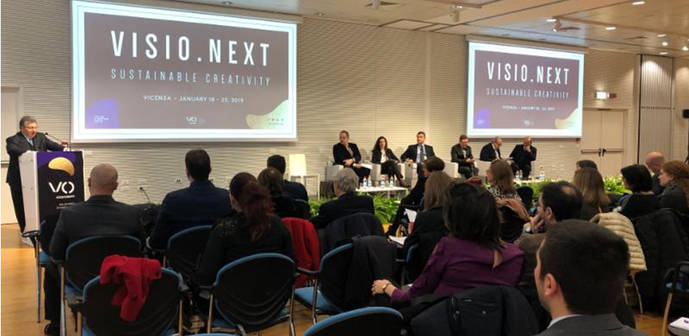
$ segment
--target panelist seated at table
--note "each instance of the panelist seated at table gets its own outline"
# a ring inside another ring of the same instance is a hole
[[[487,144],[482,147],[480,154],[480,161],[492,162],[497,159],[502,159],[501,155],[500,148],[503,142],[500,137],[495,137]]]
[[[401,156],[402,161],[410,163],[417,163],[417,172],[420,178],[422,175],[422,166],[424,161],[429,158],[435,157],[434,151],[432,146],[425,144],[426,136],[425,131],[419,131],[416,136],[417,140],[416,144],[409,145],[405,152]]]
[[[405,182],[398,165],[400,161],[398,158],[388,146],[387,140],[384,136],[380,136],[377,140],[372,151],[372,157],[371,162],[375,164],[381,164],[381,174],[386,174],[389,176],[395,176],[400,183],[401,186],[408,187],[408,184]]]
[[[311,218],[311,221],[316,229],[322,229],[335,220],[345,216],[357,213],[367,213],[374,214],[374,210],[373,199],[368,196],[361,196],[354,194],[359,184],[359,179],[353,170],[345,168],[336,173],[334,183],[334,188],[337,199],[325,203],[320,206],[317,216]]]
[[[512,168],[515,175],[517,171],[521,170],[523,179],[528,179],[530,175],[532,169],[531,162],[536,160],[537,156],[537,151],[536,147],[532,146],[533,141],[531,137],[528,136],[524,138],[523,144],[516,145],[510,155],[513,160]]]
[[[332,151],[333,151],[334,165],[342,165],[351,168],[359,178],[359,181],[362,181],[364,177],[369,176],[371,170],[361,165],[361,156],[357,144],[349,142],[349,132],[343,129],[339,134],[339,143],[334,145]]]
[[[514,244],[502,242],[499,236],[500,224],[495,200],[489,192],[482,188],[468,183],[455,183],[449,190],[449,200],[446,206],[446,221],[449,231],[449,235],[441,239],[436,246],[420,276],[415,280],[409,289],[400,289],[393,285],[389,279],[376,279],[372,285],[372,294],[387,294],[393,302],[406,301],[423,295],[450,296],[462,291],[481,286],[492,285],[517,286],[525,254]]]

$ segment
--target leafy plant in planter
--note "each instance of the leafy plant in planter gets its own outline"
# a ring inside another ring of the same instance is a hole
[[[399,199],[395,198],[389,198],[381,196],[374,196],[373,198],[375,213],[375,215],[383,224],[392,222],[396,213],[399,203]],[[312,216],[317,216],[320,206],[324,203],[332,200],[335,198],[323,198],[315,200],[309,200],[310,210]]]
[[[623,180],[622,182],[622,177],[619,176],[615,177],[604,177],[604,188],[607,193],[618,194],[627,194],[632,192],[624,187]]]

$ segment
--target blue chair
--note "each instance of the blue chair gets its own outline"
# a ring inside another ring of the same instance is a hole
[[[61,335],[66,335],[66,319],[65,298],[69,301],[71,306],[77,306],[81,303],[83,288],[90,280],[99,275],[100,269],[102,262],[107,256],[115,254],[131,257],[142,257],[141,242],[132,236],[120,235],[122,236],[95,236],[82,239],[72,243],[67,248],[64,261],[52,260],[58,266],[60,277],[60,299],[61,304],[60,313]]]
[[[276,253],[258,253],[241,258],[226,265],[219,270],[212,288],[209,288],[211,292],[207,326],[207,332],[230,330],[244,335],[262,330],[285,320],[289,320],[290,335],[294,336],[293,309],[294,283],[296,276],[295,264],[290,257]],[[289,311],[285,313],[285,304],[290,300]],[[220,317],[214,320],[214,311]]]
[[[407,250],[407,251],[404,262],[405,262],[405,267],[403,273],[403,280],[405,280],[401,283],[404,284],[409,283],[413,281],[411,278],[409,271],[406,265],[410,265],[409,264],[412,258],[415,254],[418,247],[418,244],[412,244]]]
[[[189,280],[189,278],[198,267],[201,258],[204,253],[209,234],[212,229],[212,225],[204,225],[188,228],[176,233],[169,238],[165,252],[163,263],[166,266],[181,274],[184,280]]]
[[[353,243],[347,243],[329,251],[321,259],[319,271],[312,271],[299,268],[299,272],[314,277],[314,286],[295,289],[295,299],[303,305],[311,310],[312,324],[318,323],[317,317],[318,313],[331,315],[340,313],[342,310],[331,302],[322,292],[323,281],[326,280],[326,286],[338,287],[343,288],[343,284],[351,261],[353,250]],[[338,279],[342,281],[342,284],[331,284],[327,283],[328,279]]]
[[[37,235],[27,235],[32,241],[34,246],[35,268],[36,298],[37,316],[36,314],[37,323],[41,323],[41,303],[42,281],[42,270],[46,268],[50,262],[50,258],[48,254],[41,250],[40,244]]]
[[[393,309],[385,307],[366,307],[339,314],[328,318],[314,325],[304,332],[303,336],[340,336],[363,335],[390,336],[399,336],[404,323],[402,315],[397,311]]]
[[[100,284],[100,277],[95,277],[86,284],[84,288],[83,302],[80,306],[79,313],[77,317],[77,327],[78,335],[108,336],[112,335],[125,336],[169,335],[174,333],[175,321],[180,331],[182,326],[181,311],[182,303],[181,288],[182,280],[178,273],[163,268],[161,278],[151,283],[146,301],[135,321],[129,322],[123,321],[120,317],[120,308],[109,303],[119,286],[111,284]]]
[[[671,270],[666,277],[666,282],[665,286],[668,290],[668,293],[664,310],[661,334],[663,336],[667,335],[668,323],[668,318],[674,295],[676,294],[680,294],[684,296],[689,296],[689,261],[682,261],[677,264],[675,268]]]

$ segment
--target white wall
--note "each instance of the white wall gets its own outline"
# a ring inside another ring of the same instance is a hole
[[[450,149],[466,126],[466,50],[463,36],[416,32],[305,18],[298,31],[298,143],[191,143],[103,144],[78,145],[85,153],[86,171],[99,162],[110,162],[118,168],[122,185],[115,197],[126,202],[137,203],[146,201],[136,186],[145,185],[154,201],[160,201],[166,192],[185,186],[183,157],[188,148],[203,147],[209,151],[213,164],[212,176],[218,185],[226,186],[229,178],[239,171],[258,173],[264,166],[266,157],[272,154],[306,153],[309,171],[322,173],[340,129],[349,129],[352,142],[357,142],[366,158],[377,136],[385,135],[398,156],[406,145],[414,142],[416,130],[426,130],[430,142],[442,158],[448,159]],[[63,138],[69,138],[71,76],[69,0],[2,1],[2,82],[23,85],[24,111],[37,117],[41,129]],[[630,138],[625,141],[632,152],[635,102],[634,83],[637,63],[634,55],[592,50],[586,57],[584,107],[622,107],[630,109],[628,123]],[[536,166],[543,165],[549,177],[570,178],[579,153],[577,140],[540,140],[535,142],[540,154]],[[224,10],[216,7],[142,0],[146,4],[181,7],[202,10]],[[601,88],[618,93],[618,98],[604,102],[593,101],[593,91]],[[503,149],[507,155],[518,139],[507,139]],[[474,140],[473,145],[477,152],[484,141]]]

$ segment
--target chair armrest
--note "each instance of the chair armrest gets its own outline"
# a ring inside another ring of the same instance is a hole
[[[314,271],[306,269],[299,267],[297,267],[297,269],[298,273],[299,273],[312,276],[318,276],[320,272],[318,271]]]

